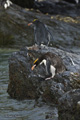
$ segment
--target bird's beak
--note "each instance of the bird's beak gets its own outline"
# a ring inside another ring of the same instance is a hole
[[[36,66],[37,65],[33,65],[31,69],[31,70],[35,70],[34,69]]]
[[[28,26],[30,26],[34,23],[28,23]]]

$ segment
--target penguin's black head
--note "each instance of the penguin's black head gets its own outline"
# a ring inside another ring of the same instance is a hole
[[[37,19],[34,19],[32,23],[36,25],[40,23],[41,22]]]
[[[44,57],[39,57],[41,58],[37,58],[34,62],[34,64],[31,69],[32,69],[32,70],[40,64],[42,64],[43,58]]]
[[[31,23],[28,23],[28,27],[29,26],[33,24],[35,25],[39,23],[40,21],[38,19],[34,19]]]

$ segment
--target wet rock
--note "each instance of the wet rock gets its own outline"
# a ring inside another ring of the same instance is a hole
[[[8,93],[11,97],[19,100],[24,99],[34,99],[36,100],[36,104],[38,104],[38,106],[42,106],[45,102],[46,103],[50,105],[54,105],[54,104],[58,106],[60,120],[64,119],[65,120],[70,119],[71,116],[71,120],[78,120],[77,118],[79,117],[80,112],[80,95],[79,80],[75,79],[76,75],[78,79],[78,77],[80,69],[79,67],[80,65],[80,55],[77,55],[73,53],[69,53],[62,50],[50,47],[40,47],[36,49],[33,49],[26,47],[24,48],[23,48],[19,51],[12,54],[10,59],[9,60],[9,78],[10,78],[7,91]],[[31,68],[33,64],[33,61],[41,55],[47,52],[51,52],[61,56],[62,59],[67,69],[65,72],[55,75],[56,76],[52,79],[46,81],[45,79],[44,81],[45,75],[45,69],[43,66],[39,66],[33,71],[32,72]],[[46,119],[50,118],[54,118],[53,117],[50,113],[45,116]],[[76,85],[77,81],[79,83]],[[72,76],[75,75],[75,77]],[[74,83],[72,82],[75,81]],[[76,117],[77,115],[78,117]]]
[[[72,90],[64,94],[59,100],[60,105],[59,108],[59,116],[60,114],[59,118],[61,118],[58,120],[63,120],[61,119],[68,120],[66,119],[70,120],[68,119],[73,120],[79,120],[80,118],[80,107],[78,103],[79,103],[80,99],[80,89],[75,89],[73,90]]]
[[[70,60],[70,63],[67,58],[68,57],[72,56],[72,58],[74,62],[75,60],[78,66],[77,60],[79,63],[80,57],[77,55],[68,53],[58,49],[54,48],[50,48],[46,47],[44,48],[40,47],[42,48],[38,50],[27,50],[27,48],[23,49],[20,51],[12,54],[12,55],[9,61],[9,70],[10,82],[8,88],[8,93],[9,93],[11,97],[16,98],[22,98],[20,99],[29,98],[36,98],[40,96],[41,95],[44,101],[50,101],[54,103],[55,102],[57,102],[60,97],[67,91],[72,89],[70,82],[71,77],[70,76],[72,71],[75,75],[75,72],[78,73],[79,71],[79,69],[72,64]],[[52,80],[45,81],[44,79],[45,75],[45,70],[43,66],[41,66],[37,67],[34,71],[31,71],[31,67],[33,63],[34,60],[42,54],[47,52],[51,52],[61,56],[65,65],[67,69],[64,73],[56,75]],[[78,58],[79,57],[79,59],[75,59]],[[73,56],[74,55],[74,58]],[[75,68],[75,71],[74,70]],[[26,94],[23,94],[24,93]]]
[[[35,98],[36,94],[36,86],[33,85],[33,84],[30,80],[29,75],[30,72],[31,74],[31,66],[29,62],[30,60],[27,56],[27,50],[26,52],[24,51],[20,51],[20,54],[16,53],[13,54],[10,60],[9,65],[9,70],[10,82],[8,88],[8,93],[9,93],[11,97],[18,99],[31,98],[31,99]],[[25,84],[28,82],[30,84]],[[36,82],[34,79],[35,83],[33,83],[36,84]],[[14,74],[14,78],[13,76]],[[19,80],[18,78],[19,76]]]
[[[52,15],[46,14],[41,13],[40,11],[36,9],[37,10],[31,9],[24,9],[16,5],[14,5],[9,8],[5,10],[4,11],[3,7],[0,7],[0,39],[0,47],[4,47],[19,48],[26,46],[29,46],[34,45],[34,36],[33,27],[28,27],[27,24],[32,21],[36,18],[40,20],[42,22],[47,25],[49,30],[52,34],[54,39],[53,41],[50,41],[50,46],[56,47],[61,49],[66,50],[71,52],[80,53],[80,29],[79,25],[80,23],[80,19],[78,15],[79,10],[79,6],[74,7],[74,10],[72,11],[67,8],[66,9],[62,7],[62,5],[61,5],[61,9],[63,8],[63,10],[62,11],[66,11],[65,10],[70,14],[70,18],[69,16],[67,16],[66,12],[64,12],[64,16],[59,14],[60,10],[58,9],[57,8],[56,4],[60,4],[61,3],[53,3],[57,10],[55,10],[54,9],[55,15],[53,13]],[[58,15],[56,15],[56,11],[58,12]],[[64,6],[66,6],[65,4]],[[78,10],[76,10],[77,8]],[[74,17],[71,17],[72,16]]]
[[[75,4],[71,4],[67,2],[63,1],[59,2],[45,1],[41,1],[43,2],[36,2],[35,4],[35,8],[40,10],[41,12],[45,13],[54,14],[58,14],[65,15],[65,14],[69,16],[73,16],[74,13],[76,15],[74,16],[79,15],[80,15],[80,10],[79,6],[78,6]],[[72,13],[73,13],[73,14],[72,15]]]
[[[72,88],[76,89],[79,88],[80,88],[80,74],[78,73],[71,73],[70,80],[70,81]]]
[[[52,107],[51,106],[51,111],[46,113],[45,119],[50,120],[58,120],[58,112],[57,108]],[[54,110],[52,109],[54,108]]]
[[[79,3],[79,0],[63,0],[70,3],[77,4]]]
[[[12,17],[11,15],[7,13],[8,11],[5,10],[4,12],[2,8],[0,8],[1,13],[0,16],[1,20],[0,18],[0,27],[1,25],[0,30],[0,38],[1,38],[0,42],[0,46],[3,47],[3,46],[6,47],[13,47],[17,48],[20,44],[20,41],[22,41],[28,38],[26,37],[27,35],[25,31],[24,33],[24,28],[27,23],[28,22],[22,23],[24,25],[19,25],[21,17],[22,16],[18,14],[20,13],[15,14],[17,15],[15,16],[13,11],[15,10],[10,11],[9,9],[9,11],[12,15],[13,13]],[[18,17],[19,19],[16,21],[16,20]],[[24,19],[24,17],[21,18]],[[22,33],[20,32],[23,31]],[[26,42],[27,44],[27,39]],[[17,37],[17,41],[16,39]],[[21,27],[22,26],[24,27]]]

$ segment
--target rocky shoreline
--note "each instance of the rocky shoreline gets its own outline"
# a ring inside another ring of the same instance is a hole
[[[35,4],[34,9],[27,9],[29,8],[24,9],[14,4],[9,8],[5,11],[0,5],[0,13],[1,11],[0,18],[1,16],[0,23],[0,47],[17,48],[23,48],[19,51],[13,53],[9,59],[9,80],[8,89],[7,91],[11,98],[19,100],[30,99],[35,99],[37,105],[42,106],[46,104],[53,107],[55,106],[56,108],[56,113],[57,119],[54,120],[79,120],[80,118],[80,26],[80,5],[78,4],[71,4],[61,1],[63,2],[52,3],[48,1],[44,2],[44,1]],[[67,69],[64,73],[56,75],[53,79],[46,81],[44,80],[45,72],[43,66],[39,67],[33,71],[32,72],[31,67],[32,65],[34,60],[41,55],[47,52],[51,52],[56,54],[59,55],[62,59]],[[33,27],[30,28],[26,25],[30,22],[36,18],[38,19],[47,25],[52,34],[54,38],[54,40],[49,44],[52,44],[48,47],[37,49],[29,49],[29,46],[31,46],[34,44],[34,40]],[[54,119],[52,111],[49,116],[47,114],[46,119],[50,118],[52,120]]]

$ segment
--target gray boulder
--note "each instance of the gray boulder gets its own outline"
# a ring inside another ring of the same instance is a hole
[[[9,61],[9,74],[10,80],[8,88],[8,93],[9,93],[11,97],[19,99],[30,98],[35,98],[41,95],[43,98],[43,99],[47,101],[47,98],[45,96],[51,97],[50,96],[51,94],[52,101],[53,103],[57,101],[65,92],[71,90],[73,85],[71,80],[72,76],[71,74],[72,72],[74,77],[74,74],[79,72],[79,66],[78,66],[80,63],[79,64],[80,59],[79,55],[76,55],[71,53],[65,52],[61,50],[54,48],[46,47],[38,50],[27,50],[27,48],[21,50],[21,51],[13,53]],[[31,69],[32,64],[33,66],[33,61],[42,54],[47,52],[51,52],[56,54],[62,57],[64,63],[67,69],[64,73],[56,75],[53,79],[46,81],[44,79],[45,74],[45,70],[43,66],[41,66],[37,67],[33,72]],[[77,63],[74,66],[71,60],[71,59],[75,62]]]
[[[80,67],[80,55],[75,55],[77,54],[65,52],[59,49],[54,48],[50,47],[44,47],[46,48],[40,47],[39,49],[35,47],[34,48],[36,49],[33,49],[33,47],[26,47],[17,52],[14,52],[11,56],[9,60],[9,79],[8,89],[7,91],[11,98],[18,99],[18,100],[29,99],[35,99],[37,105],[44,105],[44,103],[47,103],[49,105],[53,105],[57,106],[60,120],[64,119],[65,120],[79,120],[80,110],[80,81],[80,73],[79,75]],[[46,53],[47,52],[51,52],[61,56],[62,59],[67,69],[67,70],[62,73],[55,75],[56,76],[52,79],[46,81],[44,78],[45,76],[45,70],[43,66],[38,66],[33,72],[31,69],[34,60],[44,53]],[[48,117],[47,115],[46,117]]]
[[[60,105],[59,106],[59,112],[60,118],[59,116],[60,119],[58,120],[63,120],[61,119],[68,120],[79,120],[80,118],[80,89],[75,89],[70,91],[69,91],[62,96],[59,100]]]
[[[55,3],[58,4],[61,6],[60,9],[57,9],[57,7],[58,6],[54,5],[54,15],[50,15],[41,13],[40,11],[29,9],[24,9],[16,5],[14,5],[9,8],[5,10],[0,5],[0,47],[18,48],[24,47],[25,46],[29,46],[34,44],[34,34],[33,27],[28,27],[27,25],[28,23],[33,21],[36,18],[40,20],[42,22],[47,25],[49,30],[53,36],[54,40],[50,41],[50,46],[56,47],[58,48],[72,52],[80,53],[80,28],[79,26],[80,22],[80,18],[78,17],[80,13],[78,6],[74,7],[73,11],[71,11],[71,9],[66,8],[66,9],[62,7],[63,6],[59,3]],[[62,13],[64,12],[64,16],[60,15],[59,13],[60,11],[64,11]],[[70,18],[67,13],[66,15],[65,9],[70,15]],[[64,7],[66,6],[68,5],[64,5]],[[55,6],[56,8],[57,10],[55,10]],[[64,10],[59,10],[61,9],[63,9]],[[58,15],[56,13],[57,11]],[[76,9],[78,10],[75,10]],[[74,17],[71,17],[72,16]]]

